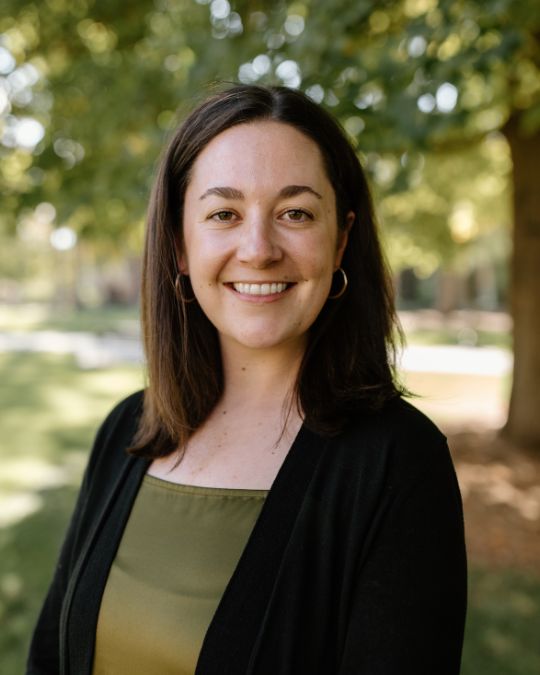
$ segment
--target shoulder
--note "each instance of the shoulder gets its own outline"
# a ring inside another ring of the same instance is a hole
[[[137,429],[143,406],[144,391],[140,390],[130,395],[117,403],[107,415],[101,424],[96,434],[89,461],[88,470],[91,473],[101,467],[102,471],[105,467],[112,468],[126,461],[128,456],[126,450],[131,444]]]
[[[333,449],[352,470],[355,466],[361,471],[369,470],[377,473],[404,478],[435,471],[440,466],[445,472],[453,468],[445,436],[435,424],[423,413],[414,406],[400,397],[386,404],[384,408],[374,413],[366,413],[359,415],[337,436],[331,442]]]
[[[385,406],[373,419],[374,427],[379,433],[383,433],[388,436],[389,440],[403,444],[411,443],[416,446],[424,444],[446,444],[445,436],[433,421],[417,408],[409,402],[400,397],[396,397]]]
[[[424,443],[444,443],[446,438],[433,421],[417,408],[399,396],[390,401],[381,409],[375,412],[357,415],[355,419],[351,421],[343,431],[342,436],[354,443],[354,439],[366,441],[371,439],[379,443],[386,443],[404,445],[411,444],[418,445]]]
[[[118,428],[119,426],[126,427],[135,426],[142,412],[144,396],[144,390],[140,390],[135,392],[118,402],[107,415],[101,425],[100,430],[106,432]]]

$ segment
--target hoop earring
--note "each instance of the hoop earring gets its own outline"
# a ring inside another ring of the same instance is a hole
[[[342,267],[339,267],[336,271],[336,272],[340,272],[342,276],[343,285],[342,287],[336,294],[327,296],[329,297],[327,298],[333,300],[340,298],[345,292],[347,288],[348,284],[348,279],[345,272]]]
[[[187,298],[185,295],[185,283],[183,279],[184,276],[188,276],[178,273],[175,280],[174,286],[176,297],[184,304],[188,304],[196,300],[195,295],[191,298]]]

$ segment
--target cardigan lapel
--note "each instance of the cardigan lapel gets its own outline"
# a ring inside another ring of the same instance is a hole
[[[150,462],[126,456],[125,461],[103,502],[103,506],[78,560],[67,591],[62,612],[60,632],[61,638],[61,675],[90,675],[92,668],[94,646],[97,623],[101,601],[110,569],[142,480]]]
[[[302,426],[285,459],[268,494],[263,508],[250,536],[237,566],[229,582],[204,639],[196,670],[196,675],[224,675],[228,673],[248,673],[255,657],[260,629],[285,550],[312,476],[326,445],[324,440]]]

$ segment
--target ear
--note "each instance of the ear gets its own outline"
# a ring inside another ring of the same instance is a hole
[[[189,271],[186,256],[182,253],[178,258],[177,256],[178,268],[179,272],[184,275],[189,275]]]
[[[175,239],[175,252],[177,264],[177,268],[180,273],[184,275],[188,275],[189,274],[187,258],[182,246],[181,239],[181,235],[177,235]]]
[[[338,237],[335,264],[336,269],[340,267],[343,255],[347,245],[349,232],[355,220],[355,214],[353,211],[349,211],[346,218],[345,226],[343,229],[339,228],[338,231]]]

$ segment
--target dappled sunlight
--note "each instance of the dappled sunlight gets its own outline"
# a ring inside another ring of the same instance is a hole
[[[43,498],[39,491],[69,485],[78,486],[87,458],[87,453],[83,452],[65,454],[61,467],[47,462],[38,457],[11,458],[3,459],[0,474],[0,528],[10,526],[38,511],[43,505]]]
[[[112,379],[109,372],[108,383],[108,389],[106,385],[107,377],[103,378],[100,386],[99,379],[96,387],[89,383],[81,383],[82,387],[74,389],[70,386],[53,386],[48,388],[47,395],[47,407],[52,420],[56,418],[56,427],[61,419],[61,426],[65,429],[86,424],[96,417],[93,406],[89,406],[89,396],[99,402],[100,396],[103,396],[104,405],[103,412],[106,412],[106,402],[118,395],[125,396],[135,388],[131,386],[134,379],[127,376]]]
[[[516,477],[512,468],[506,465],[497,463],[490,465],[460,462],[457,467],[462,495],[465,500],[474,492],[487,504],[498,505],[505,505],[516,510],[522,518],[533,521],[540,519],[540,485],[521,487],[515,484]]]
[[[34,513],[40,509],[42,505],[42,500],[40,496],[32,492],[19,492],[7,494],[0,490],[0,528],[12,525]]]
[[[505,422],[507,411],[507,379],[501,376],[473,375],[461,373],[409,371],[403,373],[404,384],[417,396],[410,401],[433,419],[444,430],[460,427],[478,430],[500,428]]]
[[[9,331],[18,330],[25,330],[32,329],[44,321],[49,314],[49,309],[45,303],[25,303],[16,305],[0,304],[0,326],[4,327],[9,326]]]
[[[86,461],[87,453],[81,451],[67,454],[64,458],[61,466],[46,462],[39,457],[11,458],[3,459],[0,474],[0,491],[24,488],[38,490],[77,483]],[[3,495],[1,491],[0,499]]]
[[[512,356],[510,352],[494,347],[472,347],[449,345],[426,346],[412,345],[407,347],[404,351],[401,363],[402,368],[409,371],[422,372],[502,376],[508,374],[512,367]]]
[[[0,402],[4,408],[3,435],[0,444],[0,456],[40,455],[45,457],[47,448],[51,448],[67,433],[71,438],[71,431],[79,431],[75,436],[82,440],[91,438],[98,423],[117,400],[142,387],[142,368],[134,366],[126,366],[103,370],[80,371],[71,356],[62,354],[10,353],[0,355],[0,373],[5,385],[5,393],[0,395]],[[79,439],[74,445],[75,450],[81,448]]]
[[[0,333],[0,352],[37,352],[55,354],[73,354],[77,364],[80,368],[87,369],[109,367],[121,362],[138,364],[142,366],[143,360],[142,348],[138,340],[113,335],[101,336],[88,332],[68,332],[49,330],[44,331],[18,332]]]
[[[108,370],[94,371],[85,375],[85,389],[87,394],[97,397],[105,395],[109,398],[110,397],[118,398],[123,397],[135,391],[144,387],[143,373],[137,369],[123,370],[117,369],[113,378]]]
[[[24,672],[24,662],[29,639],[40,608],[45,590],[53,572],[54,564],[75,498],[77,488],[63,485],[38,491],[23,490],[11,492],[9,500],[0,497],[0,515],[3,523],[0,529],[0,622],[2,626],[0,633],[1,674]]]
[[[0,578],[0,592],[6,597],[12,599],[20,595],[24,586],[23,579],[17,573],[8,573],[2,575]]]
[[[2,435],[0,439],[0,618],[2,625],[0,636],[1,670],[11,673],[20,672],[26,646],[66,528],[94,436],[102,419],[117,401],[142,386],[142,371],[139,366],[129,365],[105,369],[80,370],[73,354],[12,351],[0,354],[0,375],[3,385],[0,395],[2,411]],[[48,319],[46,315],[31,311],[18,324],[19,329]]]
[[[492,568],[511,568],[529,571],[537,575],[540,568],[540,457],[529,449],[515,446],[494,430],[485,432],[460,432],[450,433],[449,440],[464,503],[465,525],[469,560],[475,564],[487,564]]]

